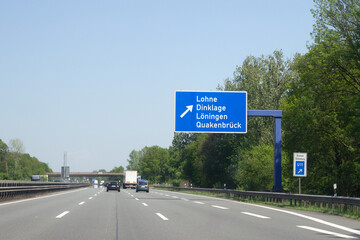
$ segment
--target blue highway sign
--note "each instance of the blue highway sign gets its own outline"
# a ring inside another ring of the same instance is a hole
[[[213,91],[209,92],[199,91],[175,91],[175,132],[213,133],[247,133],[247,92],[241,92]]]
[[[306,177],[307,175],[307,153],[294,153],[293,165],[293,176],[298,177]]]

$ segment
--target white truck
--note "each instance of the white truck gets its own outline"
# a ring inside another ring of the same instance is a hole
[[[136,188],[137,184],[137,171],[132,171],[126,170],[124,175],[123,188],[123,189],[130,188]]]

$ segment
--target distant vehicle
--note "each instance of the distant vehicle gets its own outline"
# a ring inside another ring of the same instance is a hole
[[[149,190],[149,185],[148,181],[144,180],[139,180],[137,184],[136,191],[136,192],[141,191],[146,191],[148,194]]]
[[[115,181],[110,181],[107,185],[107,192],[110,190],[118,190],[116,191],[120,192],[120,186],[119,182]]]
[[[136,188],[137,184],[137,171],[125,171],[124,181],[123,183],[123,187],[124,189],[129,188]]]
[[[31,177],[31,181],[41,181],[41,177],[38,175],[32,175]]]

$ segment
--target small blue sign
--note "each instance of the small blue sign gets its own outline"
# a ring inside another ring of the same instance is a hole
[[[293,165],[293,176],[298,177],[306,177],[307,175],[307,153],[294,153]]]
[[[295,161],[295,172],[297,176],[304,176],[305,174],[305,162],[303,161]]]
[[[247,92],[242,92],[214,91],[210,92],[198,91],[175,91],[175,132],[211,133],[247,133]]]

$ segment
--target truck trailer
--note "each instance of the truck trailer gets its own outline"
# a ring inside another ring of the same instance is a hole
[[[131,171],[127,170],[126,172],[125,170],[123,185],[123,189],[129,188],[133,188],[135,189],[137,185],[137,171]]]

